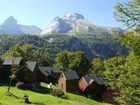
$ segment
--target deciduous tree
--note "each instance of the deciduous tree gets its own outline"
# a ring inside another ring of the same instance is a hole
[[[123,5],[124,4],[117,3],[115,7],[115,10],[114,15],[117,21],[119,21],[125,24],[126,27],[127,25],[127,28],[131,28],[132,30],[132,28],[136,29],[136,28],[140,27],[140,0],[134,0],[128,3]]]

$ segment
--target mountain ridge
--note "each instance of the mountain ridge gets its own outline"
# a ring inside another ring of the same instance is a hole
[[[123,33],[125,31],[119,28],[115,28],[103,26],[94,25],[94,24],[85,19],[83,15],[76,13],[70,13],[68,14],[67,14],[62,17],[56,17],[50,22],[44,30],[43,28],[43,30],[38,27],[34,25],[28,25],[30,26],[19,24],[18,25],[18,21],[12,16],[9,16],[0,26],[0,35],[4,35],[6,34],[10,35],[25,34],[40,35],[44,35],[52,33],[63,33],[67,35],[77,35],[77,33],[87,33],[97,35],[106,34],[110,35],[114,35],[116,31],[122,32]]]
[[[71,13],[67,14],[62,17],[57,17],[53,19],[55,20],[51,21],[51,23],[39,34],[43,35],[51,33],[67,33],[71,35],[75,35],[75,33],[95,33],[95,34],[99,32],[97,31],[100,31],[104,33],[104,32],[110,34],[110,35],[114,35],[116,31],[122,31],[121,29],[117,28],[108,27],[102,26],[98,26],[93,24],[85,19],[83,15],[76,13]]]
[[[17,20],[12,16],[9,16],[0,26],[0,35],[6,34],[10,35],[25,34],[39,34],[42,30],[38,27],[34,25],[30,25],[30,26],[18,24]]]

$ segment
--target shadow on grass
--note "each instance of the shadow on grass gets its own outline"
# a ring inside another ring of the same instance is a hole
[[[6,83],[0,82],[0,86],[9,86],[9,83]],[[13,83],[12,82],[11,87],[16,85],[14,84],[16,83]]]
[[[40,88],[32,89],[31,90],[31,91],[43,94],[49,94],[51,90],[52,89],[49,89],[45,87],[38,87]]]
[[[30,105],[30,104],[35,105],[46,105],[42,102],[26,102],[23,101],[19,103],[25,103],[27,105],[29,104]],[[0,103],[0,105],[1,105],[1,104]]]
[[[21,97],[17,97],[17,96],[10,92],[6,92],[5,94],[6,96],[10,96],[20,100],[22,100],[21,103],[25,103],[27,105],[28,104],[41,105],[46,105],[44,103],[40,102],[32,102],[28,101],[30,102],[25,102]],[[2,103],[0,103],[0,105],[2,105]]]
[[[45,87],[41,86],[39,87],[34,89],[24,88],[20,90],[30,90],[34,92],[45,94],[49,94],[51,90]],[[0,86],[7,86],[8,89],[9,84],[7,83],[0,83]],[[11,87],[15,87],[15,84],[13,83],[12,82]],[[12,93],[11,92],[11,94],[12,94]]]
[[[5,94],[7,96],[11,96],[17,99],[19,99],[21,98],[12,93],[7,91]]]
[[[29,104],[38,105],[46,105],[44,103],[40,102],[31,102],[27,103],[23,102],[24,103],[27,105]],[[0,105],[1,105],[1,104],[0,103]]]
[[[31,104],[38,105],[46,105],[44,103],[40,102],[36,102]]]

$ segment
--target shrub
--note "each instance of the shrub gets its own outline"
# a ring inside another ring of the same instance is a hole
[[[65,94],[62,90],[58,89],[53,89],[51,92],[52,95],[60,98],[67,99],[68,99],[68,96],[66,95]]]

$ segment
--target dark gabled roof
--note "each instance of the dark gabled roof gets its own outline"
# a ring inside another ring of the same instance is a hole
[[[39,69],[41,72],[42,73],[46,76],[51,75],[53,73],[60,73],[62,72],[58,69],[50,67],[39,67]]]
[[[79,78],[78,74],[74,71],[67,71],[63,72],[63,74],[64,75],[66,80],[70,80],[79,79]]]
[[[37,63],[34,61],[27,61],[26,63],[26,67],[31,71],[33,72],[35,69]]]
[[[26,62],[23,66],[21,66],[18,70],[24,71],[25,69],[26,71],[30,70],[32,72],[35,70],[36,66],[37,63],[32,61],[30,61]]]
[[[91,84],[92,80],[95,80],[96,79],[96,75],[87,75],[83,77],[89,86]]]
[[[105,83],[103,77],[97,77],[97,80],[96,80],[99,85],[104,85]]]
[[[22,59],[22,57],[12,57],[4,61],[3,65],[7,65],[18,64],[19,65]]]
[[[49,74],[47,70],[46,71],[46,67],[39,67],[40,72],[46,76],[50,75]]]
[[[61,73],[61,71],[60,70],[56,68],[52,68],[53,73]]]
[[[89,86],[92,82],[96,81],[95,82],[100,85],[104,85],[104,81],[102,77],[95,77],[97,76],[93,74],[91,75],[87,75],[83,77]]]
[[[89,86],[91,84],[92,82],[92,81],[96,79],[96,76],[94,75],[87,75],[83,77]]]

